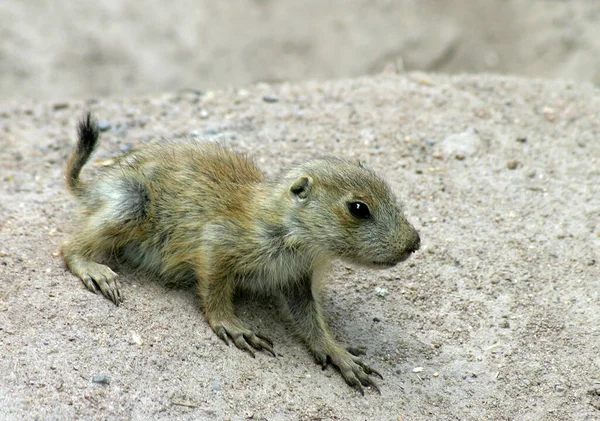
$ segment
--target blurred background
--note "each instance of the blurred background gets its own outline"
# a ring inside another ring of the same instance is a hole
[[[454,1],[392,0],[241,0],[221,1],[189,0],[162,1],[106,0],[68,2],[56,0],[1,0],[0,5],[0,99],[19,98],[50,99],[86,98],[94,96],[139,94],[187,89],[201,90],[245,85],[261,81],[272,82],[350,77],[378,73],[385,68],[451,73],[466,72],[494,72],[546,78],[559,78],[600,83],[600,0],[458,0]]]

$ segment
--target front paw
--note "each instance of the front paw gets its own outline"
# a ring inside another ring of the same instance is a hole
[[[224,320],[208,322],[216,335],[220,338],[229,346],[229,338],[233,341],[236,347],[247,352],[253,357],[255,357],[254,350],[264,350],[276,357],[276,354],[273,349],[273,344],[270,339],[247,328],[240,320],[235,317],[231,317]]]
[[[348,385],[357,390],[364,396],[363,386],[373,388],[381,395],[379,387],[370,376],[375,375],[383,379],[380,373],[367,365],[357,356],[347,350],[340,347],[336,347],[328,352],[315,352],[315,356],[318,363],[325,369],[329,362],[337,368]]]

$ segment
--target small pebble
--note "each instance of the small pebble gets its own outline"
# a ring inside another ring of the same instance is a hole
[[[92,377],[92,382],[101,384],[108,385],[110,384],[110,380],[107,376],[103,375],[96,375]]]
[[[275,103],[279,101],[279,100],[277,97],[269,95],[264,95],[263,97],[263,101],[269,103]]]
[[[387,289],[379,287],[376,287],[375,290],[376,294],[381,297],[385,297],[386,296],[390,293],[389,292]]]
[[[106,121],[99,121],[98,124],[98,128],[100,131],[101,132],[105,132],[111,129],[112,127],[110,123]]]
[[[132,340],[134,343],[140,346],[144,344],[144,342],[140,335],[136,332],[132,330],[131,329],[130,333]]]
[[[446,156],[454,156],[458,159],[458,156],[468,157],[476,155],[483,147],[483,142],[475,129],[470,128],[463,132],[450,135],[443,139],[438,146],[441,152]]]
[[[415,373],[423,372],[424,370],[424,368],[422,367],[415,367],[413,370],[414,374]]]
[[[547,121],[553,122],[556,118],[556,110],[550,107],[544,107],[542,110],[542,114]]]
[[[221,129],[217,128],[209,128],[205,130],[204,130],[199,133],[200,136],[213,136],[219,134],[221,131]]]
[[[141,128],[145,127],[148,122],[151,121],[150,117],[146,116],[140,116],[138,119],[138,123]]]
[[[516,168],[520,167],[520,163],[516,160],[509,160],[507,163],[507,168],[511,170],[518,169]]]

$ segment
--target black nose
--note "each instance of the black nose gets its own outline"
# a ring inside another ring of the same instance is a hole
[[[412,252],[416,252],[420,247],[420,237],[418,233],[416,231],[415,234],[416,236],[413,242],[412,246],[410,250]]]

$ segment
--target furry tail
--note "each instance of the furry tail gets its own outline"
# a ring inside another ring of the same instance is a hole
[[[79,178],[80,173],[83,167],[88,161],[97,146],[99,137],[99,130],[97,121],[92,116],[89,111],[86,116],[79,121],[78,128],[78,139],[77,144],[70,156],[67,164],[66,175],[67,186],[72,193],[76,195],[79,193],[81,186]]]

